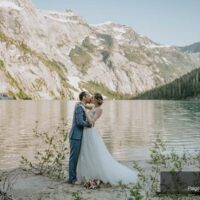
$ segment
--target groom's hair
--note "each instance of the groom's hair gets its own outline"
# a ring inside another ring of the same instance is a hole
[[[79,100],[82,101],[83,97],[87,96],[87,92],[83,91],[79,94]]]

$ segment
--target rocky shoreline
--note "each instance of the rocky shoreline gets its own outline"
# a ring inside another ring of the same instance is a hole
[[[101,184],[101,188],[93,190],[87,189],[82,185],[73,185],[69,184],[64,180],[60,180],[52,179],[48,177],[34,174],[32,172],[19,168],[6,171],[0,171],[0,200],[1,198],[2,192],[6,192],[7,195],[10,196],[10,199],[21,200],[65,200],[69,200],[80,199],[77,197],[81,197],[81,199],[94,200],[100,200],[104,199],[109,200],[123,200],[131,199],[129,189],[125,188],[122,186],[113,186]],[[126,163],[127,166],[131,166],[131,163]],[[4,182],[6,176],[6,183]]]
[[[103,183],[99,189],[87,189],[82,185],[73,185],[66,183],[66,180],[53,179],[43,175],[37,175],[31,172],[21,168],[16,168],[14,169],[4,170],[0,170],[0,199],[13,200],[75,200],[103,200],[101,199],[110,200],[134,200],[134,197],[131,197],[130,193],[130,189],[133,185],[123,186],[125,185],[113,186],[104,184]],[[147,172],[147,175],[151,173],[150,169],[150,165],[144,160],[136,162]],[[191,200],[199,199],[199,195],[188,195],[184,196],[178,197],[176,199]],[[197,171],[197,167],[188,166],[184,167],[183,171]],[[125,162],[121,163],[128,167],[133,169],[133,162]],[[157,196],[150,200],[161,200],[169,199],[169,197],[163,198]]]

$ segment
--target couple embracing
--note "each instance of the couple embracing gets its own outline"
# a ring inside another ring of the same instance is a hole
[[[130,169],[116,161],[109,152],[95,126],[95,122],[101,117],[103,111],[101,106],[103,103],[103,98],[100,93],[96,93],[91,97],[87,92],[83,91],[79,95],[80,102],[77,103],[75,107],[72,126],[69,137],[70,141],[70,147],[69,170],[69,176],[68,183],[75,184],[80,184],[85,181],[92,179],[96,179],[100,180],[104,183],[109,183],[112,185],[116,185],[120,182],[124,184],[134,183],[138,180],[137,176],[137,172]],[[89,111],[85,110],[88,109]]]

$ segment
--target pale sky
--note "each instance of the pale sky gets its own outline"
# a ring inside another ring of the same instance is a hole
[[[31,0],[38,8],[49,10],[65,11],[67,9],[71,9],[78,15],[83,17],[90,24],[95,24],[102,23],[106,21],[110,21],[131,26],[134,30],[140,34],[144,35],[156,42],[163,44],[175,45],[182,46],[194,43],[200,41],[200,0],[47,0]]]

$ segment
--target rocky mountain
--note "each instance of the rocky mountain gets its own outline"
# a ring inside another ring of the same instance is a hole
[[[94,25],[90,25],[83,19],[70,10],[63,12],[48,11],[37,9],[30,0],[0,0],[0,93],[4,93],[17,98],[46,99],[56,99],[65,98],[72,99],[77,98],[78,93],[83,89],[90,91],[99,91],[109,98],[128,98],[137,95],[146,91],[168,83],[196,68],[200,67],[200,59],[199,55],[184,52],[175,46],[169,46],[157,44],[148,38],[137,33],[130,27],[110,22]]]
[[[200,53],[200,42],[195,42],[197,43],[194,43],[190,45],[182,47],[180,47],[180,50],[184,52],[191,53]]]

